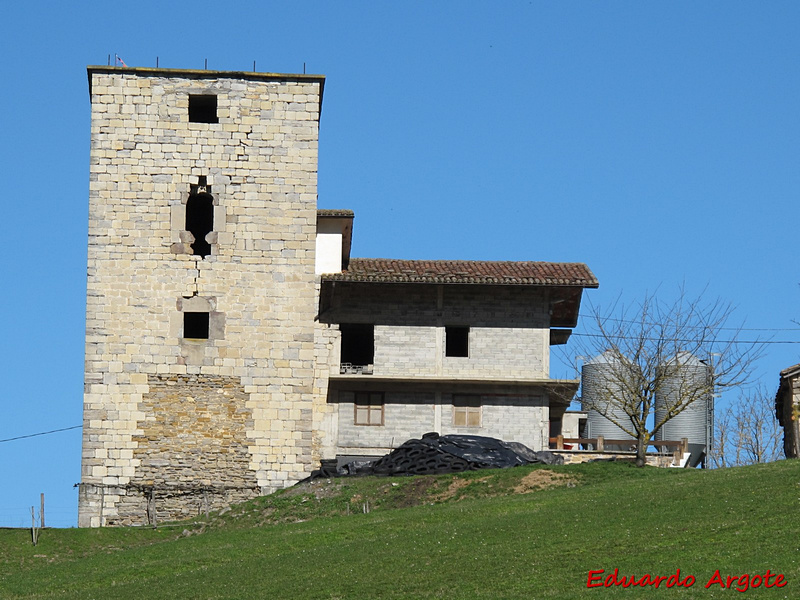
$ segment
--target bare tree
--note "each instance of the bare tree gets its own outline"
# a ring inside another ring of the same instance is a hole
[[[722,410],[718,410],[715,416],[715,434],[713,458],[714,467],[722,467],[737,466],[774,461],[784,457],[781,428],[774,414],[774,397],[763,387],[739,397],[736,402]]]
[[[716,392],[746,383],[754,362],[760,355],[764,345],[758,341],[742,341],[741,327],[731,327],[733,307],[719,300],[708,301],[701,295],[691,299],[682,288],[674,302],[666,302],[655,294],[648,294],[635,306],[627,308],[615,305],[610,311],[592,310],[591,324],[587,333],[577,334],[580,353],[589,356],[603,355],[603,377],[599,386],[595,380],[593,398],[583,397],[584,409],[594,409],[636,440],[638,467],[645,464],[647,447],[657,432],[669,421],[698,401],[712,398]],[[655,401],[658,396],[662,404],[656,419]]]

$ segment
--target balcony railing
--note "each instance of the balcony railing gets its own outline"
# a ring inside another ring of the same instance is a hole
[[[637,442],[631,439],[605,439],[602,435],[595,438],[566,438],[561,435],[549,438],[550,449],[565,450],[588,450],[592,451],[603,452],[606,446],[626,446],[630,448],[630,451],[635,451]],[[688,452],[688,438],[682,438],[682,441],[660,441],[650,440],[647,446],[654,446],[660,453],[678,452],[683,453]]]
[[[352,374],[373,375],[373,365],[356,365],[346,362],[340,363],[340,374]]]
[[[565,438],[561,435],[549,438],[550,450],[572,452],[577,454],[586,453],[605,453],[630,455],[636,451],[636,440],[605,439],[602,435],[595,438]],[[679,441],[649,441],[648,446],[655,447],[659,455],[664,456],[672,455],[672,466],[684,466],[688,457],[688,438],[683,438]]]

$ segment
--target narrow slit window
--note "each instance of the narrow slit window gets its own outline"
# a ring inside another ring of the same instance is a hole
[[[204,193],[197,193],[189,196],[186,206],[186,218],[185,225],[187,231],[191,232],[194,237],[194,241],[191,245],[194,255],[198,255],[204,257],[211,254],[211,246],[206,240],[206,235],[213,230],[213,219],[214,213],[213,198],[210,194]]]
[[[209,312],[183,312],[184,324],[183,337],[191,339],[209,339]]]
[[[448,357],[469,357],[469,327],[456,327],[452,326],[445,328],[445,355]]]
[[[189,121],[199,123],[218,123],[217,108],[217,96],[213,95],[189,95]]]

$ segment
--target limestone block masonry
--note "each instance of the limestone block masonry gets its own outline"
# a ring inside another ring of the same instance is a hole
[[[326,383],[315,380],[315,237],[319,114],[324,78],[320,76],[102,67],[88,67],[91,99],[91,141],[84,420],[79,525],[137,524],[186,516],[220,503],[273,491],[304,477],[312,467],[312,408]],[[187,223],[187,201],[198,193],[211,200],[207,255],[192,254],[193,236]],[[206,329],[187,337],[183,329],[195,314],[208,313]],[[190,120],[189,102],[200,95],[211,116]]]

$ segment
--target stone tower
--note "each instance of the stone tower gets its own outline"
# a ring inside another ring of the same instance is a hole
[[[318,134],[324,76],[92,66],[88,68],[91,103],[91,152],[83,447],[79,507],[79,526],[137,524],[191,515],[286,486],[309,473],[312,457],[312,407],[317,393],[314,376],[315,252]]]

